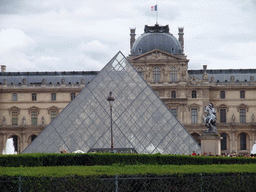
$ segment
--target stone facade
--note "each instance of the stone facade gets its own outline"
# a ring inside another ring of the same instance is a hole
[[[86,81],[88,77],[88,73],[78,72],[62,72],[51,74],[49,77],[49,72],[36,73],[32,72],[18,73],[2,71],[0,77],[0,150],[1,154],[5,147],[7,138],[14,137],[15,147],[18,153],[22,152],[32,141],[35,137],[39,135],[44,128],[65,108],[86,85]],[[88,72],[92,74],[90,78],[94,77],[97,72]],[[72,78],[76,77],[75,82],[73,78],[70,81],[70,77]]]
[[[255,92],[256,84],[256,70],[252,69],[243,69],[237,70],[233,69],[227,70],[208,70],[205,64],[202,70],[188,70],[188,65],[189,61],[183,51],[184,47],[183,28],[179,28],[179,42],[182,48],[182,54],[173,54],[169,52],[165,52],[157,48],[145,53],[135,55],[133,52],[128,56],[128,59],[147,82],[178,119],[186,128],[189,133],[200,143],[199,138],[203,131],[207,130],[203,122],[204,112],[204,107],[212,102],[217,111],[217,131],[223,138],[221,142],[221,153],[232,153],[241,154],[250,153],[256,138],[256,125],[255,121],[256,105],[256,96]]]
[[[204,110],[204,106],[212,102],[217,111],[217,131],[223,138],[221,141],[221,153],[234,153],[239,154],[250,153],[256,138],[256,125],[255,121],[256,109],[256,70],[252,69],[209,70],[204,65],[202,70],[188,70],[189,61],[184,53],[184,35],[183,28],[179,28],[179,37],[174,47],[180,48],[178,52],[174,53],[176,50],[165,48],[171,52],[164,51],[157,47],[147,52],[138,54],[132,54],[132,50],[139,52],[143,50],[133,48],[133,44],[136,44],[134,27],[131,31],[131,54],[127,57],[130,62],[152,88],[155,92],[184,126],[191,135],[200,143],[199,137],[206,128],[203,122]],[[18,152],[23,151],[28,145],[51,121],[54,117],[64,109],[74,96],[78,94],[98,72],[55,72],[36,73],[32,72],[14,73],[5,72],[5,67],[2,67],[2,71],[0,74],[0,153],[5,147],[5,143],[8,138],[13,137],[16,143]],[[52,73],[50,77],[48,73]]]

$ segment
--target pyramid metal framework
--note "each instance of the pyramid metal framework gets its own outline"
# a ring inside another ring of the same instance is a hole
[[[22,153],[39,153],[43,152],[50,153],[58,153],[64,149],[68,152],[72,152],[79,150],[86,152],[99,149],[104,150],[110,149],[111,134],[110,127],[110,108],[107,99],[110,91],[113,92],[115,99],[113,106],[113,127],[114,149],[130,149],[140,153],[184,154],[191,154],[192,151],[201,152],[201,148],[191,135],[186,130],[154,92],[134,68],[126,59],[122,53],[118,52],[115,56],[100,72],[78,95],[41,133]]]

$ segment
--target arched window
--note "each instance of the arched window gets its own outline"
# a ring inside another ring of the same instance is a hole
[[[160,82],[161,76],[161,72],[160,68],[157,67],[153,69],[153,81],[157,83]]]
[[[171,91],[171,98],[176,98],[176,91],[172,90],[174,91]]]
[[[221,133],[221,138],[222,136],[221,143],[221,150],[227,150],[227,137],[226,133]]]
[[[194,89],[192,92],[192,98],[197,98],[197,93]]]
[[[31,142],[33,142],[33,141],[37,136],[36,135],[32,135],[31,138]]]
[[[200,146],[201,146],[201,141],[199,137],[201,136],[197,133],[193,133],[191,134],[196,141],[197,141]]]
[[[170,82],[176,82],[177,80],[177,69],[174,67],[173,66],[170,70]]]
[[[246,150],[246,133],[241,133],[240,136],[240,150]]]
[[[144,78],[144,74],[142,66],[141,68],[140,66],[137,70],[141,77]]]

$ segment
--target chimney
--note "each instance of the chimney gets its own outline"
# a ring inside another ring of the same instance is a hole
[[[184,29],[185,28],[178,28],[179,32],[178,34],[179,36],[179,41],[181,45],[182,49],[182,54],[184,51],[184,36],[183,38],[184,34],[184,31],[183,33]]]
[[[1,72],[6,72],[6,66],[5,65],[1,65]]]
[[[204,71],[207,70],[207,65],[203,65],[203,69]]]
[[[130,28],[130,52],[135,41],[135,36],[136,36],[135,32],[136,28]]]

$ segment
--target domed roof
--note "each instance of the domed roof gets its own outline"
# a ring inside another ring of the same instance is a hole
[[[155,49],[157,49],[173,54],[182,54],[182,49],[180,44],[176,37],[174,37],[170,32],[169,34],[169,29],[168,25],[163,27],[164,26],[160,26],[156,25],[152,27],[150,27],[146,25],[143,34],[137,38],[137,39],[134,43],[131,50],[131,55],[140,55]]]

